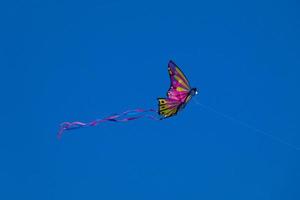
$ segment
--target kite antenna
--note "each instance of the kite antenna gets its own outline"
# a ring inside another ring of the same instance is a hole
[[[225,118],[231,121],[239,124],[243,126],[256,132],[266,136],[280,143],[288,146],[296,150],[300,151],[300,149],[299,147],[292,144],[268,132],[264,131],[249,124],[241,120],[235,118],[229,115],[223,113],[207,105],[200,103],[194,98],[193,98],[196,105],[200,106],[205,109]]]

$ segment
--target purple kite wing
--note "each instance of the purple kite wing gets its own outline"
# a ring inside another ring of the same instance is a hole
[[[171,60],[168,65],[168,70],[171,84],[169,89],[167,93],[167,96],[171,99],[173,99],[177,101],[184,102],[189,93],[191,89],[188,79],[186,77],[177,65]]]

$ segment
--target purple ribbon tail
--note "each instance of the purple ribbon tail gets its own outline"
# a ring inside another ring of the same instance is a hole
[[[60,126],[57,136],[60,139],[65,131],[82,128],[85,127],[97,126],[98,124],[110,121],[115,122],[126,122],[139,119],[142,118],[149,118],[149,119],[157,121],[161,119],[154,115],[154,113],[157,114],[157,111],[153,109],[145,109],[137,108],[139,109],[130,110],[123,112],[119,114],[115,114],[102,119],[99,119],[86,123],[78,121],[72,122],[63,122]],[[148,114],[151,113],[153,114]]]

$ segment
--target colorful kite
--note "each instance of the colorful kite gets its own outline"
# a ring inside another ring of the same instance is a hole
[[[61,137],[64,131],[76,129],[86,127],[95,126],[101,123],[109,121],[116,122],[125,122],[142,118],[149,118],[155,120],[159,120],[167,118],[175,115],[184,108],[193,96],[197,94],[197,89],[191,87],[187,78],[180,69],[173,61],[169,61],[168,68],[171,83],[166,98],[158,98],[158,111],[151,109],[141,109],[129,110],[119,114],[115,114],[108,117],[102,119],[98,119],[91,122],[86,123],[77,121],[73,122],[65,122],[61,124],[58,134],[59,139]],[[160,116],[159,118],[154,115],[158,113]]]

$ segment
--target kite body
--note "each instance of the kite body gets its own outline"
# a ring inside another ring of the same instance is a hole
[[[186,106],[186,104],[190,101],[193,96],[197,94],[197,89],[195,88],[191,88],[188,80],[184,74],[180,69],[173,61],[169,61],[168,68],[168,70],[170,78],[170,87],[167,93],[167,98],[158,98],[158,114],[162,116],[161,120],[162,119],[167,118],[175,115]]]
[[[193,96],[197,94],[197,88],[191,88],[188,80],[180,69],[173,61],[169,61],[168,68],[170,79],[171,84],[167,94],[167,98],[158,98],[158,111],[151,109],[141,109],[129,110],[122,113],[112,115],[105,118],[99,119],[89,122],[82,122],[78,121],[70,122],[64,122],[62,123],[58,132],[58,138],[60,138],[64,132],[64,131],[87,127],[95,126],[101,123],[104,123],[109,121],[114,122],[125,122],[134,120],[142,118],[148,118],[154,120],[159,120],[167,118],[176,115],[179,111],[183,109]],[[159,114],[160,118],[156,117],[155,114]]]

